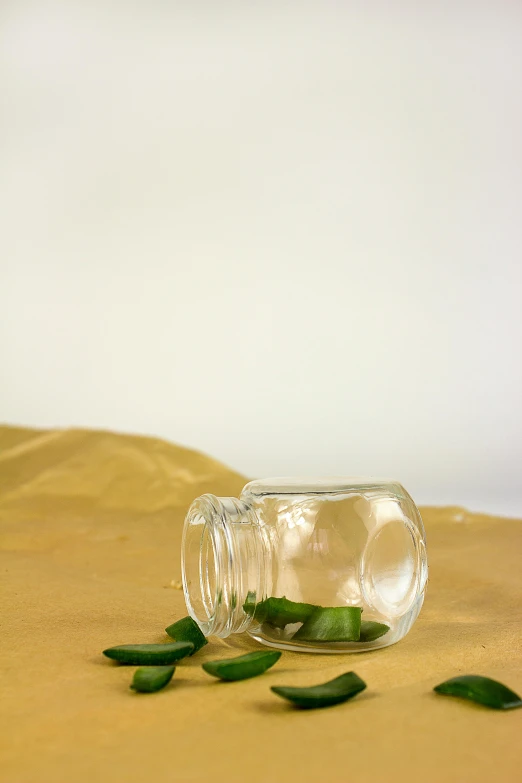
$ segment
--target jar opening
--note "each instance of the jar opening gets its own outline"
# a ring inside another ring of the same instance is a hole
[[[249,591],[259,593],[259,577],[263,562],[253,512],[245,503],[234,498],[220,498],[207,494],[196,499],[190,507],[185,522],[182,547],[182,562],[183,584],[187,609],[204,634],[224,637],[245,630],[253,619],[242,609]]]
[[[194,503],[189,512],[185,525],[183,539],[183,559],[182,566],[185,597],[189,613],[198,624],[205,635],[211,632],[215,615],[217,600],[217,566],[216,551],[212,533],[212,523]]]

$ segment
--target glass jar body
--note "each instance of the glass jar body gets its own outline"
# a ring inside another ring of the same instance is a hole
[[[407,633],[421,609],[427,578],[425,535],[420,514],[408,493],[397,482],[350,478],[342,479],[274,479],[249,482],[238,499],[203,496],[192,504],[185,525],[183,552],[183,578],[188,610],[206,634],[227,635],[246,631],[262,644],[284,649],[323,652],[354,652],[380,648],[396,642]]]

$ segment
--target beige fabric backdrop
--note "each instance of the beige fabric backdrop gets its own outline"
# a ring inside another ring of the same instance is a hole
[[[131,668],[117,666],[102,657],[101,650],[116,643],[165,641],[164,626],[186,613],[180,582],[179,550],[183,518],[189,502],[199,493],[237,494],[246,480],[208,457],[155,439],[84,431],[42,431],[0,427],[1,642],[1,780],[7,783],[124,783],[191,781],[374,783],[415,780],[424,783],[474,783],[522,780],[522,710],[502,713],[432,694],[434,684],[462,672],[494,676],[522,693],[521,640],[522,574],[522,521],[471,514],[460,508],[422,509],[428,537],[430,580],[425,607],[410,634],[396,646],[372,653],[332,656],[285,653],[276,668],[256,680],[227,684],[211,680],[199,667],[203,660],[256,647],[249,639],[214,640],[196,657],[180,664],[170,687],[149,697],[129,691]],[[328,710],[297,712],[269,692],[272,684],[313,684],[353,669],[368,682],[368,689],[354,701]]]

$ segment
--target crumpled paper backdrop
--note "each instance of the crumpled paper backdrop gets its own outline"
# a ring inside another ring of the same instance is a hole
[[[378,652],[333,656],[285,653],[277,666],[262,677],[232,685],[212,680],[200,668],[202,660],[240,653],[257,647],[247,636],[212,641],[199,655],[180,664],[170,687],[150,697],[129,691],[132,668],[116,666],[100,655],[103,648],[120,643],[164,641],[163,627],[186,613],[180,584],[180,546],[183,518],[191,500],[203,492],[237,496],[246,479],[206,456],[156,439],[87,431],[45,431],[0,427],[1,687],[0,780],[9,783],[165,783],[197,781],[372,783],[485,783],[521,780],[522,710],[503,713],[432,694],[434,684],[460,673],[479,673],[497,678],[521,693],[522,521],[470,513],[460,508],[421,508],[428,535],[430,581],[424,609],[409,635],[396,645]],[[309,712],[294,710],[269,692],[270,685],[315,684],[353,669],[368,683],[368,689],[352,702],[333,708]]]

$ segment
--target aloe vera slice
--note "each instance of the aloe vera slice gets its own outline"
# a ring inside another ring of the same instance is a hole
[[[248,593],[246,602],[243,604],[243,608],[246,613],[252,615],[254,619],[261,623],[265,622],[275,627],[283,628],[288,624],[301,622],[305,622],[318,607],[311,604],[291,601],[284,596],[280,598],[270,597],[257,604],[255,602],[255,593]]]
[[[253,616],[255,612],[256,606],[256,591],[248,591],[247,596],[242,608],[248,615]]]
[[[208,643],[206,638],[195,621],[189,616],[188,616],[168,626],[165,630],[169,636],[179,642],[186,641],[191,642],[194,646],[194,650],[189,654],[192,655]]]
[[[209,674],[218,678],[229,681],[234,681],[241,680],[257,676],[263,673],[278,661],[282,653],[279,651],[258,651],[234,658],[211,661],[202,664],[202,668]]]
[[[317,608],[291,638],[296,641],[330,642],[359,641],[361,626],[361,607],[328,607],[326,608]]]
[[[375,640],[386,634],[391,629],[388,625],[372,621],[362,621],[361,624],[359,642],[370,642]]]
[[[353,672],[349,672],[323,684],[309,687],[295,687],[275,686],[270,689],[279,696],[291,702],[298,707],[306,709],[322,708],[335,705],[346,701],[353,697],[366,688],[366,683]]]
[[[191,642],[175,642],[166,644],[142,644],[122,645],[109,648],[102,652],[105,656],[122,664],[129,665],[169,665],[192,653],[194,646]]]
[[[499,682],[490,678],[476,675],[463,675],[448,680],[438,685],[433,689],[440,694],[454,696],[469,700],[495,709],[506,710],[522,707],[522,698],[506,686]]]
[[[150,693],[158,691],[165,687],[170,681],[175,671],[175,666],[147,666],[137,669],[134,675],[130,688],[143,693]]]

